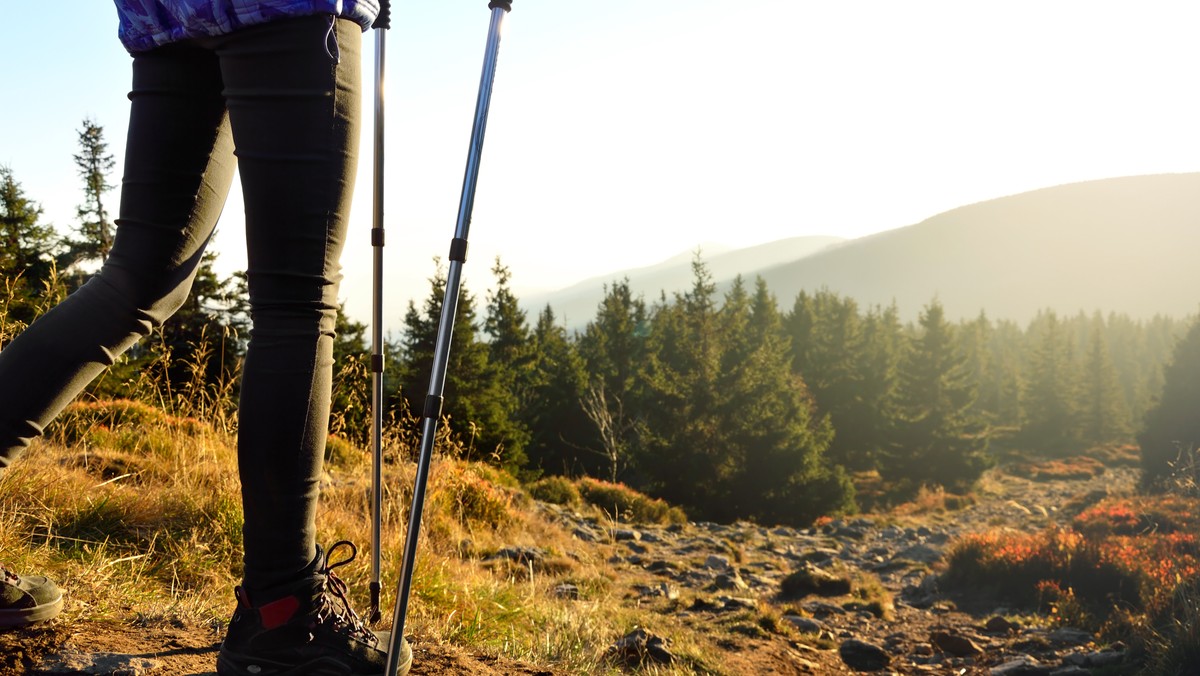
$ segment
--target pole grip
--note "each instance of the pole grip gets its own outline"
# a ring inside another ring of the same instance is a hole
[[[372,25],[372,28],[377,29],[391,29],[390,18],[390,0],[381,0],[379,13]]]
[[[512,9],[512,0],[490,0],[488,7],[491,9],[501,8],[510,13]]]

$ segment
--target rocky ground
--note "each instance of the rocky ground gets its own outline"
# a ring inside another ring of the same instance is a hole
[[[657,581],[631,585],[638,602],[681,595],[695,599],[677,612],[698,625],[719,623],[722,615],[773,606],[802,637],[782,640],[771,632],[724,640],[726,669],[737,674],[816,674],[876,671],[904,674],[1077,675],[1122,673],[1123,645],[1097,647],[1094,636],[1081,630],[1017,619],[1023,612],[984,598],[954,597],[939,589],[936,570],[950,542],[962,534],[1000,528],[1034,533],[1111,493],[1132,490],[1137,474],[1131,469],[1112,469],[1093,479],[1039,483],[993,471],[985,482],[981,501],[960,511],[910,519],[862,518],[836,521],[815,529],[765,528],[747,524],[692,524],[686,527],[616,530],[610,533],[554,507],[558,518],[573,522],[577,537],[584,540],[614,538],[627,550],[609,562],[633,578],[650,571]],[[779,593],[785,576],[801,568],[819,571],[866,571],[876,576],[894,599],[892,610],[880,617],[880,607],[843,595],[787,597]],[[627,637],[627,641],[653,642],[655,637]]]
[[[714,652],[697,671],[737,674],[830,674],[869,671],[902,674],[963,674],[1072,676],[1122,674],[1123,646],[1097,646],[1094,636],[1077,629],[1054,627],[987,599],[952,597],[937,587],[937,571],[949,543],[962,534],[998,528],[1032,532],[1064,518],[1070,503],[1093,502],[1111,492],[1131,489],[1136,475],[1130,469],[1112,469],[1093,479],[1036,483],[994,471],[986,478],[978,503],[959,511],[915,517],[867,517],[835,521],[814,529],[768,528],[750,524],[635,527],[601,522],[549,504],[538,508],[573,532],[580,551],[604,553],[623,601],[703,632],[710,627]],[[206,627],[65,626],[53,623],[35,630],[0,634],[0,674],[157,674],[211,676],[220,636]],[[557,676],[560,672],[428,642],[414,636],[414,674],[515,674]],[[799,569],[809,569],[814,579],[859,571],[878,578],[892,602],[827,591],[820,594],[780,594],[784,578]],[[614,662],[686,664],[672,637],[649,629],[615,640],[609,652]],[[514,546],[497,554],[524,564],[546,555],[536,548]],[[584,594],[566,583],[555,591],[567,604]]]

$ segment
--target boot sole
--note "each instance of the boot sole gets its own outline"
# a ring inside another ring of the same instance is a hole
[[[217,667],[217,676],[383,676],[385,669],[375,672],[355,671],[353,666],[333,657],[323,657],[299,664],[283,664],[264,660],[256,659],[251,656],[235,655],[223,651],[218,654]],[[398,662],[397,676],[404,676],[410,671],[413,657],[411,649],[406,640],[401,643],[402,653]]]
[[[62,611],[63,600],[60,595],[57,599],[31,608],[11,609],[0,610],[0,627],[18,627],[35,624],[49,620],[55,617]]]

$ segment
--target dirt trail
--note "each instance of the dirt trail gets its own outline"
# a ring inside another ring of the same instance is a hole
[[[220,634],[205,628],[139,628],[103,623],[81,622],[69,626],[56,623],[31,630],[0,632],[0,676],[43,676],[73,674],[136,676],[142,674],[166,674],[172,676],[216,676],[215,663],[221,640]],[[477,655],[459,648],[422,641],[414,639],[414,658],[413,675],[466,676],[562,676],[556,672],[486,655]]]

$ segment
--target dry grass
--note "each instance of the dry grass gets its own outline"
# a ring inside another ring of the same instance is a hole
[[[911,517],[945,513],[961,510],[975,503],[975,498],[970,495],[960,495],[948,492],[940,486],[932,487],[922,486],[912,500],[902,503],[891,510],[891,515],[895,517]]]
[[[1018,462],[1006,467],[1005,471],[1015,476],[1035,481],[1056,481],[1089,479],[1104,473],[1107,465],[1089,456],[1075,456],[1070,458],[1039,461]]]
[[[1200,504],[1196,498],[1168,494],[1105,498],[1081,511],[1067,528],[1055,528],[1031,535],[995,532],[966,536],[951,549],[944,584],[970,590],[974,594],[987,589],[1006,602],[1038,608],[1059,623],[1096,630],[1103,639],[1127,641],[1147,659],[1146,674],[1194,673],[1200,663]]]
[[[6,561],[20,570],[44,572],[59,581],[70,594],[63,620],[220,626],[233,609],[232,588],[240,578],[241,512],[233,437],[198,419],[171,415],[140,403],[122,400],[75,404],[61,419],[53,432],[0,477],[0,547]],[[431,473],[408,628],[423,640],[448,642],[576,673],[618,673],[618,667],[606,664],[605,651],[617,638],[640,626],[673,637],[672,649],[681,663],[671,667],[645,666],[640,674],[693,674],[712,648],[674,616],[621,603],[626,587],[614,583],[604,550],[582,549],[564,528],[536,516],[529,495],[509,476],[489,466],[438,455]],[[356,607],[365,608],[369,574],[369,463],[366,451],[336,437],[329,446],[318,527],[321,542],[349,539],[361,544],[360,560],[343,575],[354,591]],[[385,451],[384,552],[385,609],[393,602],[389,581],[397,580],[415,466],[406,460],[412,449],[398,446],[394,435]],[[530,564],[489,564],[483,557],[503,547],[536,547],[546,555]],[[553,590],[566,582],[580,589],[579,599],[563,599]]]
[[[69,446],[50,441],[34,444],[24,458],[0,477],[0,550],[20,570],[50,570],[71,593],[68,615],[106,619],[125,616],[132,607],[141,615],[186,621],[207,621],[223,617],[231,583],[237,575],[241,537],[241,513],[233,450],[220,436],[209,433],[202,425],[164,415],[158,424],[124,423],[79,431],[60,426],[60,434],[71,437],[78,431],[80,442]]]

